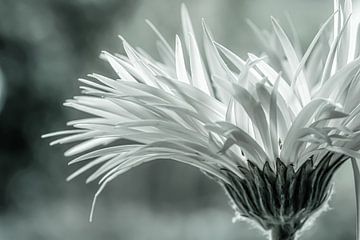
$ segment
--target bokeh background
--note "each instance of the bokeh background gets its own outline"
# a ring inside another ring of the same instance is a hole
[[[217,40],[244,57],[248,51],[259,53],[261,50],[246,22],[247,17],[263,28],[270,28],[270,15],[276,16],[286,26],[286,13],[291,16],[301,38],[303,48],[307,45],[320,25],[331,13],[332,0],[200,0],[196,1],[164,0],[0,0],[0,182],[0,240],[80,240],[111,239],[122,240],[207,240],[264,239],[261,233],[245,222],[232,223],[233,212],[228,203],[222,189],[196,170],[179,164],[162,161],[146,164],[120,177],[107,187],[97,203],[94,222],[89,224],[88,219],[92,198],[97,188],[96,184],[85,185],[83,176],[69,183],[64,180],[75,168],[66,166],[68,160],[63,156],[64,146],[48,147],[48,140],[40,139],[41,134],[64,128],[66,121],[77,118],[79,114],[69,109],[64,109],[61,104],[67,98],[79,94],[77,78],[93,72],[112,76],[109,66],[98,58],[100,51],[123,52],[117,35],[121,34],[130,42],[145,49],[156,57],[155,45],[156,37],[143,20],[151,19],[173,45],[175,33],[180,32],[180,3],[185,2],[190,10],[195,29],[200,34],[202,16],[207,21]],[[331,201],[332,209],[320,216],[316,226],[305,232],[304,239],[355,239],[355,206],[351,170],[348,164],[335,177],[335,194]]]

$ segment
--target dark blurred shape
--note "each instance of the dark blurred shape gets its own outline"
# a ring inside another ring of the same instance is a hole
[[[102,36],[108,32],[116,21],[124,21],[132,12],[136,3],[134,0],[106,0],[102,1],[90,0],[75,0],[71,1],[61,0],[0,0],[0,65],[5,76],[7,89],[6,102],[0,116],[0,211],[4,211],[11,205],[12,201],[6,189],[11,178],[18,172],[26,168],[41,167],[41,163],[34,157],[34,139],[38,139],[44,131],[49,130],[54,123],[65,120],[58,103],[71,95],[75,89],[73,81],[80,76],[85,74],[89,64],[97,60],[99,52],[99,42]]]

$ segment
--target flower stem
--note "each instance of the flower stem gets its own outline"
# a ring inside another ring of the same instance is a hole
[[[295,235],[293,231],[290,231],[292,230],[288,228],[283,226],[277,226],[279,227],[274,227],[271,231],[271,240],[295,240]]]

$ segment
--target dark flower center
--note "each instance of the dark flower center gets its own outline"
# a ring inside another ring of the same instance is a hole
[[[234,173],[228,170],[226,171],[231,184],[224,183],[226,191],[235,205],[236,209],[243,217],[248,218],[258,223],[266,230],[271,230],[278,235],[285,235],[281,239],[294,239],[295,234],[313,214],[323,206],[329,198],[331,191],[331,180],[334,173],[338,168],[347,158],[343,155],[328,152],[319,160],[316,166],[314,164],[314,155],[307,160],[295,171],[292,164],[286,165],[279,159],[276,160],[276,170],[274,171],[270,166],[269,162],[266,162],[262,170],[256,165],[248,160],[248,168],[239,167],[240,172],[245,176],[241,178]]]

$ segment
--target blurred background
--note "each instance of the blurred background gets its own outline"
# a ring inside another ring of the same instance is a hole
[[[170,42],[174,43],[175,33],[180,32],[180,3],[186,1],[196,30],[200,34],[202,16],[207,21],[217,40],[244,57],[248,51],[259,53],[259,46],[246,22],[247,17],[263,28],[270,28],[270,15],[276,16],[286,26],[286,12],[291,16],[302,40],[301,44],[305,48],[321,24],[331,13],[332,1],[326,0],[267,0],[201,0],[195,1],[165,0],[0,0],[0,199],[0,240],[55,240],[59,239],[76,240],[114,239],[121,240],[180,240],[195,239],[248,240],[264,239],[261,233],[245,222],[232,223],[233,212],[222,189],[196,170],[179,164],[161,161],[147,164],[122,176],[109,185],[100,197],[95,212],[95,219],[93,223],[88,222],[92,198],[97,188],[96,184],[85,185],[83,176],[69,183],[64,180],[75,168],[66,166],[69,160],[63,156],[64,146],[49,147],[47,139],[39,139],[42,134],[65,128],[65,121],[77,118],[79,114],[69,109],[64,109],[61,104],[66,99],[79,94],[77,78],[93,72],[113,76],[109,66],[98,58],[100,51],[123,52],[117,35],[120,34],[135,46],[140,46],[156,57],[155,45],[156,37],[143,20],[149,19],[157,26]],[[348,165],[336,174],[335,193],[331,201],[332,209],[320,216],[316,226],[306,231],[303,239],[355,239],[355,207],[351,169]]]

